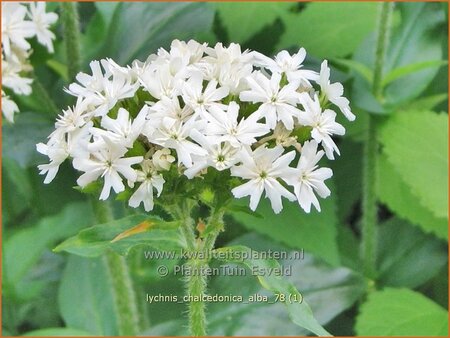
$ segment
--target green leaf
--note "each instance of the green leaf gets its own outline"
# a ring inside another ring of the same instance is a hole
[[[407,289],[398,289],[388,288],[384,290],[371,293],[366,303],[363,304],[357,317],[356,328],[357,335],[366,336],[448,336],[448,312],[443,308],[421,294]]]
[[[426,3],[400,3],[396,6],[401,16],[401,22],[393,30],[392,38],[390,38],[384,65],[384,72],[388,74],[395,69],[407,67],[421,63],[442,59],[442,45],[444,41],[443,34],[444,30],[439,27],[443,22],[443,12],[440,4]],[[371,87],[362,76],[356,74],[352,89],[353,105],[373,113],[382,114],[388,114],[395,110],[397,106],[417,97],[426,89],[438,72],[439,67],[428,67],[398,78],[386,86],[382,98],[377,100],[373,95]],[[374,33],[365,39],[355,52],[353,60],[361,63],[372,69],[374,68],[375,56],[376,34]]]
[[[448,93],[441,93],[443,94],[438,94],[426,96],[427,97],[422,97],[414,101],[406,103],[404,106],[400,107],[401,110],[432,110],[437,106],[438,106],[446,101],[448,97]]]
[[[448,64],[448,62],[443,60],[436,60],[434,61],[427,61],[419,62],[396,68],[388,73],[383,79],[382,84],[383,87],[396,80],[413,73],[422,70],[429,68],[438,68],[444,65]]]
[[[161,47],[168,48],[173,39],[188,40],[195,37],[200,32],[211,30],[214,12],[211,6],[206,3],[155,3],[135,2],[133,3],[120,3],[116,8],[104,46],[102,55],[111,57],[119,63],[124,64],[129,63],[135,59],[146,60],[149,55]]]
[[[343,224],[347,223],[347,219],[353,211],[355,206],[361,195],[362,173],[362,168],[363,148],[361,143],[354,142],[345,137],[339,145],[341,155],[333,164],[333,177],[335,184],[335,191],[333,191],[337,197],[337,212],[339,216],[340,223]]]
[[[443,56],[443,43],[446,38],[444,30],[447,25],[442,7],[437,3],[422,3],[404,3],[398,4],[401,16],[401,24],[399,28],[393,32],[390,44],[386,58],[386,71],[388,72],[402,67],[406,67],[414,64],[425,63],[430,61],[441,60]],[[402,77],[394,81],[387,86],[385,92],[386,105],[406,101],[417,96],[426,89],[438,72],[439,67],[428,67],[421,70]]]
[[[36,150],[36,144],[40,142],[46,142],[48,135],[54,130],[53,122],[37,114],[24,112],[19,114],[18,114],[14,124],[4,124],[2,128],[2,136],[3,142],[2,149],[3,157],[15,160],[21,167],[26,167],[43,162],[43,155],[40,155]]]
[[[332,62],[338,65],[342,65],[350,69],[355,71],[361,75],[367,82],[367,83],[371,85],[373,80],[373,74],[372,70],[362,63],[358,62],[358,61],[342,59],[331,59]]]
[[[441,241],[430,235],[428,235],[404,221],[394,218],[384,223],[379,227],[378,238],[378,271],[377,282],[384,286],[402,287],[415,288],[423,284],[438,274],[443,267],[447,265],[447,251],[445,242]]]
[[[325,58],[342,57],[351,54],[360,43],[365,36],[375,28],[376,8],[376,3],[347,3],[343,2],[335,3],[322,3],[318,2],[308,4],[305,10],[298,14],[292,13],[287,13],[283,18],[284,25],[286,30],[281,39],[277,49],[282,49],[294,46],[302,46],[310,53],[315,56]]]
[[[107,27],[110,25],[114,15],[114,13],[116,9],[119,4],[118,2],[94,2],[94,4],[98,12],[101,16],[105,22]]]
[[[306,214],[297,203],[285,201],[283,209],[280,214],[275,214],[272,209],[267,199],[261,200],[256,212],[264,218],[258,218],[250,214],[232,212],[233,217],[240,223],[250,229],[274,239],[295,249],[304,249],[318,256],[333,265],[339,265],[339,257],[336,239],[337,234],[336,227],[338,221],[336,213],[336,197],[334,195],[320,201],[322,211],[318,212],[314,209],[310,214]],[[244,206],[248,205],[248,200],[233,200],[234,204]],[[333,192],[332,184],[328,183],[328,184]]]
[[[81,231],[75,236],[68,239],[59,245],[53,250],[57,252],[65,251],[82,256],[91,257],[98,256],[111,249],[122,255],[127,255],[130,249],[138,245],[147,245],[157,249],[162,249],[166,250],[177,249],[184,247],[184,242],[179,231],[179,221],[166,222],[157,217],[142,214],[140,215],[134,215],[103,224],[97,225]],[[131,235],[118,240],[116,237],[136,226],[145,223],[149,225],[148,230]]]
[[[57,73],[65,82],[68,82],[69,81],[68,76],[68,71],[67,66],[56,60],[52,59],[46,61],[47,66]]]
[[[17,216],[26,209],[30,207],[33,194],[30,178],[26,169],[19,166],[16,161],[7,158],[3,158],[2,165],[2,187],[3,211],[12,217]]]
[[[410,187],[414,195],[419,199],[420,203],[433,213],[436,217],[448,219],[448,121],[448,115],[424,111],[411,111],[395,114],[381,127],[380,140],[383,145],[383,150],[389,162],[401,176],[406,184]]]
[[[92,334],[85,331],[71,328],[61,328],[57,327],[59,328],[49,328],[36,330],[27,332],[22,336],[42,336],[46,337],[53,336],[61,337],[74,336],[91,336]]]
[[[380,201],[387,205],[391,211],[395,212],[400,217],[407,220],[413,224],[420,226],[422,230],[428,233],[432,233],[441,238],[446,240],[448,237],[448,223],[446,219],[437,217],[420,203],[416,195],[414,195],[409,187],[404,181],[402,177],[387,160],[386,155],[380,155],[378,165],[378,192]]]
[[[109,274],[104,260],[99,258],[90,258],[88,259],[71,255],[62,276],[58,294],[58,303],[63,320],[68,327],[89,332],[97,336],[112,336],[117,335],[116,319],[112,294]]]
[[[267,272],[273,269],[277,269],[281,270],[281,266],[276,260],[250,259],[237,260],[227,259],[224,261],[235,263],[244,263],[249,269],[262,271],[265,274],[257,277],[259,281],[264,288],[276,294],[284,295],[288,299],[284,302],[291,317],[292,321],[301,327],[305,328],[319,336],[328,336],[330,335],[317,321],[314,317],[311,308],[304,300],[300,302],[296,301],[292,302],[288,300],[290,296],[294,296],[299,299],[303,297],[294,285],[281,277]],[[224,254],[229,257],[233,257],[234,255],[251,257],[251,249],[244,246],[234,246],[221,248],[214,250],[220,254]]]
[[[220,18],[227,30],[229,39],[231,42],[242,43],[246,42],[253,36],[266,26],[274,22],[276,18],[284,16],[287,12],[288,8],[293,5],[289,3],[270,2],[260,3],[241,2],[239,3],[231,2],[217,2],[214,5]]]
[[[208,295],[231,295],[243,297],[243,302],[213,302],[207,304],[208,314],[208,335],[215,336],[305,336],[311,333],[291,322],[284,303],[274,302],[275,296],[261,286],[245,267],[238,268],[245,269],[246,273],[232,276],[212,276],[208,289]],[[284,277],[299,290],[312,309],[313,313],[320,325],[325,325],[338,315],[350,307],[364,294],[365,286],[365,281],[362,276],[346,268],[334,268],[306,253],[302,259],[294,259],[293,251],[257,234],[249,233],[236,239],[226,245],[245,245],[261,252],[275,251],[287,253],[290,258],[279,262],[284,267],[292,267],[292,275]],[[155,314],[159,317],[154,321],[162,323],[144,332],[144,335],[187,335],[185,320],[179,319],[177,314],[185,310],[186,304],[169,303],[152,304]],[[165,280],[163,285],[155,287],[147,287],[147,293],[151,295],[164,294],[175,294],[180,296],[180,286],[175,275]],[[255,300],[256,295],[268,297],[268,301],[248,301],[252,296]],[[212,261],[211,268],[223,266],[223,262]],[[233,263],[225,265],[230,268],[238,267]]]
[[[20,281],[25,275],[36,263],[41,256],[44,250],[62,238],[72,235],[78,230],[92,222],[92,214],[90,208],[84,203],[77,203],[68,206],[57,215],[41,219],[38,223],[31,227],[19,231],[6,240],[3,250],[4,277],[9,285],[14,285]]]

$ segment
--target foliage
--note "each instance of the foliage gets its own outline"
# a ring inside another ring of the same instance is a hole
[[[273,293],[300,292],[306,302],[302,304],[234,303],[212,303],[208,305],[209,335],[307,335],[309,329],[317,334],[352,335],[447,335],[447,300],[448,214],[448,186],[447,43],[446,28],[448,16],[443,5],[438,3],[396,3],[383,73],[382,96],[376,97],[372,94],[377,12],[376,3],[146,3],[80,3],[82,68],[87,69],[90,60],[108,56],[123,65],[138,57],[142,62],[160,46],[167,47],[173,38],[215,42],[241,42],[243,46],[270,53],[285,47],[296,53],[302,45],[308,52],[307,64],[319,71],[318,58],[327,58],[346,91],[352,93],[350,101],[357,118],[353,126],[342,120],[347,129],[346,138],[338,140],[342,156],[327,165],[333,169],[333,195],[322,202],[322,212],[301,213],[297,205],[286,204],[281,214],[274,216],[265,200],[254,214],[246,208],[247,201],[235,203],[225,217],[227,226],[218,239],[222,250],[276,250],[292,252],[304,249],[304,260],[280,260],[282,266],[292,266],[294,274],[283,281],[247,276],[211,277],[210,294],[264,295],[273,300]],[[125,255],[137,296],[140,335],[186,335],[185,305],[171,302],[147,303],[146,294],[183,295],[179,276],[159,277],[155,271],[159,265],[167,265],[170,270],[183,259],[151,260],[144,257],[145,252],[167,249],[179,250],[185,247],[178,223],[159,208],[151,214],[131,214],[120,200],[113,204],[114,220],[98,220],[87,201],[88,195],[74,190],[75,176],[72,169],[62,166],[59,178],[49,186],[43,186],[35,165],[44,161],[35,151],[35,143],[45,142],[55,117],[50,105],[40,91],[34,88],[31,97],[16,97],[20,110],[14,125],[3,121],[2,132],[3,278],[2,282],[3,334],[36,336],[93,335],[117,335],[119,331],[113,288],[105,257],[112,251]],[[377,275],[369,280],[361,270],[359,246],[361,242],[362,143],[369,116],[375,116],[379,128],[378,179]],[[68,71],[62,29],[57,27],[54,56],[36,50],[32,57],[35,73],[48,97],[59,109],[73,103],[68,95],[62,95],[62,88],[67,85]],[[243,261],[246,266],[279,266],[276,261]],[[213,260],[212,267],[227,265],[234,267],[236,262]],[[202,208],[207,209],[211,200],[207,190],[202,197]],[[201,209],[195,216],[201,225],[204,217]]]

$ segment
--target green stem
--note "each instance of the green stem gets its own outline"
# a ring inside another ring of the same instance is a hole
[[[119,335],[132,336],[138,335],[139,327],[139,316],[136,296],[134,292],[133,284],[127,264],[126,260],[121,256],[112,251],[105,254],[104,261],[111,278],[111,284],[113,295],[118,331]],[[113,215],[110,206],[107,202],[102,202],[92,199],[92,204],[97,222],[101,223],[105,223],[113,220]]]
[[[173,216],[181,221],[181,230],[186,242],[188,250],[193,251],[196,249],[196,242],[194,228],[194,224],[193,220],[191,216],[191,212],[192,206],[188,200],[182,202],[180,206],[173,206]]]
[[[189,306],[188,310],[189,314],[189,327],[191,336],[206,336],[206,316],[205,314],[206,306],[205,302],[200,298],[207,292],[207,275],[205,272],[208,268],[210,253],[214,246],[216,239],[223,227],[223,211],[215,209],[212,210],[207,224],[204,231],[207,232],[206,237],[202,240],[196,238],[194,228],[194,222],[191,217],[191,210],[192,206],[187,202],[183,202],[182,206],[176,210],[175,214],[182,220],[182,231],[185,237],[188,249],[192,252],[200,254],[198,256],[192,255],[186,264],[189,270],[193,272],[186,279],[187,293],[190,298]],[[205,257],[203,260],[197,257]]]
[[[66,49],[69,81],[73,81],[77,73],[79,72],[81,63],[80,48],[80,35],[79,20],[76,2],[63,2],[60,4],[61,8],[61,14],[63,26],[64,38]]]
[[[191,336],[206,336],[206,314],[205,316],[206,304],[202,299],[197,300],[192,297],[201,296],[206,293],[207,285],[207,275],[201,272],[208,268],[208,264],[206,260],[194,259],[190,259],[187,264],[190,270],[196,272],[187,277],[187,292],[190,297],[189,308],[189,325]]]
[[[364,145],[363,172],[363,187],[362,210],[362,251],[364,272],[367,277],[373,279],[376,277],[376,245],[377,237],[376,233],[377,217],[377,180],[376,171],[378,156],[377,127],[377,121],[375,116],[369,114],[368,122]],[[376,46],[376,50],[372,92],[380,100],[382,93],[382,86],[383,68],[389,33],[390,23],[390,19],[393,8],[393,4],[384,2],[380,4],[381,8]]]
[[[205,230],[210,231],[205,238],[204,241],[203,247],[205,251],[209,252],[214,249],[214,245],[218,236],[223,229],[224,225],[223,224],[223,211],[214,208],[211,212],[211,215]]]

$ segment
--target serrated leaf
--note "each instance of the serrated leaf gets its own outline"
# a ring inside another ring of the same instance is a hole
[[[421,294],[412,290],[387,288],[381,291],[377,291],[370,294],[367,301],[363,304],[358,315],[356,325],[356,331],[357,335],[366,336],[448,336],[448,312],[443,308]]]
[[[448,219],[448,120],[448,114],[438,114],[426,111],[409,111],[393,115],[381,128],[380,140],[383,145],[383,151],[390,163],[419,200],[421,204],[433,213],[436,217]]]
[[[376,3],[347,3],[343,2],[333,3],[318,3],[309,3],[306,8],[298,14],[294,13],[287,13],[283,18],[286,31],[282,36],[278,49],[288,48],[294,46],[301,46],[306,48],[307,52],[317,57],[329,58],[336,57],[342,57],[351,54],[367,34],[375,28],[376,10]]]
[[[285,201],[281,214],[274,214],[274,213],[267,199],[262,199],[256,211],[257,214],[262,215],[263,218],[258,218],[250,214],[232,212],[233,217],[240,223],[246,227],[291,247],[295,249],[304,249],[309,251],[333,265],[338,265],[339,261],[339,255],[336,240],[337,233],[336,228],[337,223],[336,206],[336,197],[333,195],[325,199],[320,200],[322,212],[318,212],[314,209],[310,214],[306,214],[296,202],[291,202]],[[248,206],[248,201],[244,199],[242,200],[234,200],[233,203],[240,206]],[[332,184],[327,181],[327,184],[333,192]]]
[[[267,25],[271,24],[276,18],[281,17],[287,13],[288,8],[293,5],[289,3],[269,2],[261,3],[239,2],[219,2],[214,4],[215,7],[228,33],[229,38],[231,42],[242,43],[247,42],[251,37],[257,33]]]
[[[55,252],[65,251],[82,256],[91,257],[98,256],[111,249],[122,255],[126,255],[130,249],[138,245],[147,245],[157,249],[162,249],[167,250],[183,248],[184,242],[179,231],[179,221],[165,222],[158,217],[142,214],[140,215],[134,215],[103,224],[97,225],[79,232],[76,236],[69,238],[54,249]],[[144,223],[145,224],[151,223],[153,225],[145,231],[130,234],[131,229]],[[116,240],[119,235],[122,235],[122,239]]]
[[[443,239],[448,239],[448,223],[446,219],[437,217],[420,203],[417,196],[413,194],[410,187],[404,182],[402,177],[387,160],[386,155],[381,155],[378,164],[378,192],[380,201],[388,206],[390,210],[396,213],[399,217],[407,220],[413,224],[420,226],[423,231],[428,233],[432,233]]]

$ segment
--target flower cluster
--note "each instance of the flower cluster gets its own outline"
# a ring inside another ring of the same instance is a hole
[[[318,163],[325,153],[329,160],[339,151],[331,136],[344,134],[345,129],[335,121],[336,113],[328,107],[336,106],[350,121],[354,119],[340,83],[330,83],[328,61],[323,62],[319,73],[302,67],[307,52],[302,48],[293,56],[283,50],[273,59],[253,51],[242,51],[238,43],[226,47],[219,43],[212,47],[193,41],[185,42],[174,40],[169,51],[161,49],[144,62],[135,61],[131,66],[121,67],[110,59],[90,62],[91,74],[80,73],[66,91],[77,98],[76,104],[66,110],[58,117],[55,130],[49,137],[48,143],[36,145],[39,152],[48,156],[51,163],[38,166],[42,175],[46,173],[45,184],[53,180],[61,163],[68,158],[73,159],[73,167],[83,173],[76,182],[83,188],[94,182],[103,182],[99,199],[106,200],[113,189],[115,193],[129,192],[128,204],[136,208],[142,203],[147,211],[153,208],[155,194],[162,199],[168,181],[184,177],[199,184],[212,172],[226,178],[226,182],[218,193],[223,194],[230,191],[235,198],[250,196],[250,209],[255,210],[263,194],[270,200],[273,210],[277,213],[282,210],[282,197],[295,201],[307,212],[314,206],[320,211],[317,195],[325,199],[331,192],[323,182],[332,176],[330,168],[319,168]]]
[[[2,55],[2,87],[10,90],[17,95],[29,95],[32,91],[31,87],[32,79],[25,76],[31,71],[33,67],[29,64],[28,59],[31,53],[31,44],[26,40],[33,37],[37,38],[38,43],[46,47],[50,53],[53,53],[53,46],[52,41],[55,37],[53,33],[48,28],[57,21],[58,17],[56,13],[46,13],[45,6],[45,2],[26,3],[10,2],[2,2],[1,7],[1,17],[2,25],[1,29]],[[19,111],[17,104],[2,90],[2,111],[5,117],[12,123],[14,119],[14,114]]]

